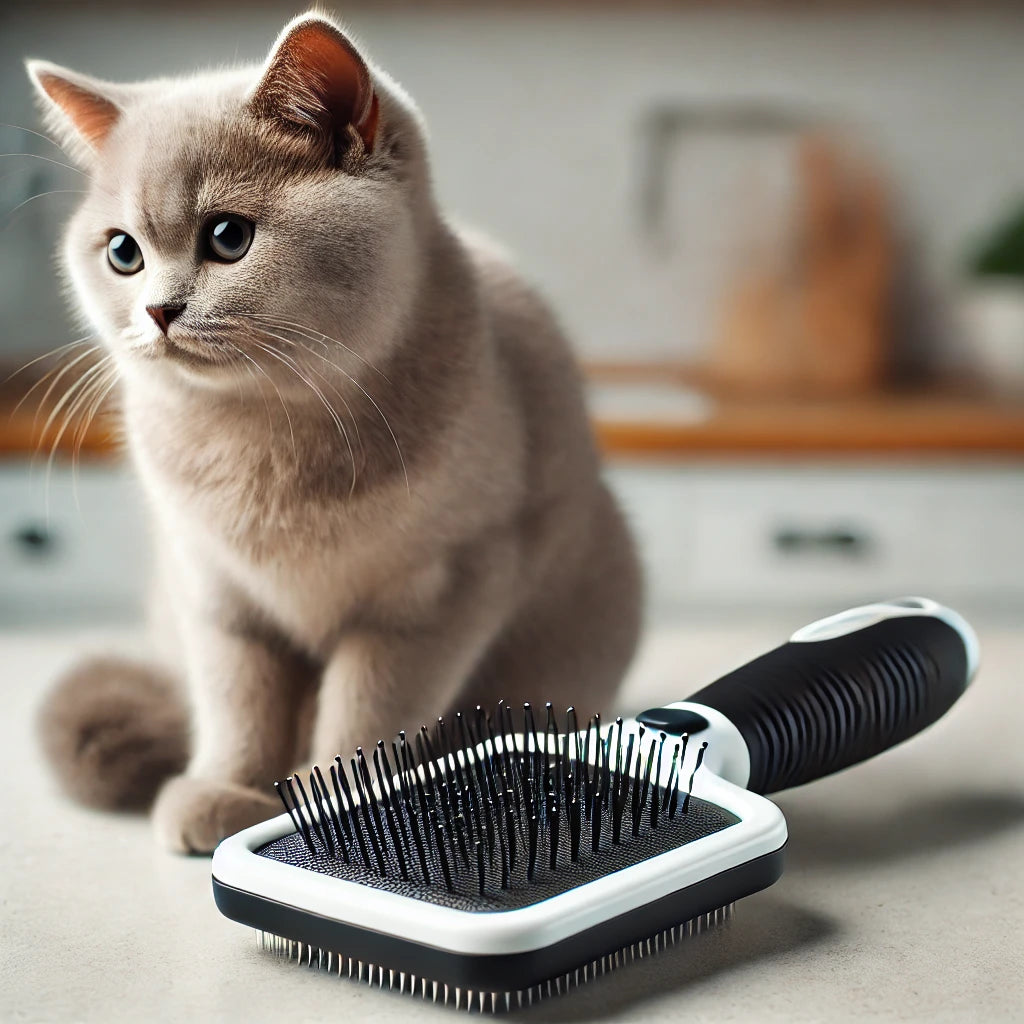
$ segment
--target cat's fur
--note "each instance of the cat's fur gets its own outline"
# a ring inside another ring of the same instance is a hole
[[[362,59],[336,27],[321,15],[307,15],[287,25],[264,67],[127,86],[99,82],[38,61],[28,65],[52,125],[94,179],[68,230],[62,255],[78,301],[112,354],[121,375],[126,436],[151,509],[158,580],[152,610],[160,668],[97,660],[75,668],[42,709],[43,737],[61,779],[80,799],[102,806],[138,804],[157,791],[154,819],[162,843],[176,850],[209,851],[225,834],[275,812],[268,784],[308,759],[322,761],[460,707],[526,699],[607,710],[635,646],[640,612],[640,579],[633,545],[600,471],[570,350],[549,311],[499,255],[446,223],[432,197],[420,115],[401,89]],[[251,250],[235,264],[210,263],[196,249],[204,215],[225,211],[243,214],[256,223]],[[141,273],[120,277],[106,264],[105,245],[115,230],[136,237],[147,261]],[[171,301],[187,305],[164,337],[143,307]],[[184,708],[186,692],[192,733],[186,741]]]

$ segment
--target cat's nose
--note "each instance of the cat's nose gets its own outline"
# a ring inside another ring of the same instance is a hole
[[[150,305],[146,306],[146,310],[157,325],[166,336],[170,325],[185,309],[185,304],[163,304],[161,305]]]

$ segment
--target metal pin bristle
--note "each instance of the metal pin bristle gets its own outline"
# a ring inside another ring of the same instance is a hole
[[[359,747],[347,765],[339,755],[326,773],[314,765],[306,783],[297,775],[276,784],[277,793],[307,854],[315,864],[345,863],[353,869],[346,877],[399,881],[429,892],[474,896],[497,909],[505,893],[520,892],[582,861],[600,874],[600,858],[610,849],[638,843],[637,850],[649,849],[650,836],[663,831],[670,843],[680,815],[692,815],[694,783],[708,744],[687,756],[687,736],[666,751],[667,737],[617,719],[606,727],[596,715],[582,724],[571,706],[561,726],[552,704],[545,704],[540,730],[531,705],[524,703],[518,723],[511,707],[500,702],[492,717],[479,705],[471,715],[459,714],[390,743],[380,742],[367,754]]]
[[[565,973],[525,989],[513,990],[468,989],[449,985],[418,975],[361,960],[267,932],[255,931],[257,948],[280,958],[342,977],[346,975],[359,983],[365,982],[370,986],[416,997],[471,1012],[496,1014],[522,1008],[538,1001],[567,993],[635,960],[662,953],[682,940],[698,935],[729,920],[735,905],[729,904],[686,922],[670,927],[646,939],[612,950]]]

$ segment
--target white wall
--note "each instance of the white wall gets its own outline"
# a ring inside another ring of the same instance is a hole
[[[855,120],[887,157],[934,274],[952,272],[969,236],[1024,189],[1024,11],[932,11],[915,4],[903,10],[744,12],[586,12],[420,13],[353,11],[348,21],[371,51],[417,97],[431,125],[439,190],[450,210],[499,236],[553,299],[585,355],[620,357],[677,352],[683,342],[672,284],[639,232],[639,123],[652,101],[730,98],[774,99]],[[188,15],[151,7],[102,14],[83,9],[9,15],[0,41],[0,120],[35,125],[17,57],[39,55],[114,78],[178,70],[195,65],[259,57],[293,4],[277,8],[189,8]],[[65,196],[31,203],[0,236],[0,347],[41,346],[60,331],[46,255]],[[0,170],[0,193],[7,209],[24,196],[9,191],[26,183],[2,175],[30,162],[6,160]],[[23,143],[20,133],[3,133],[4,152]]]

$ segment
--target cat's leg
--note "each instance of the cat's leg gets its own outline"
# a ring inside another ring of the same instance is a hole
[[[549,572],[517,610],[516,615],[492,646],[461,698],[458,707],[479,704],[492,707],[499,699],[518,704],[527,699],[535,705],[550,700],[560,715],[572,704],[582,721],[597,711],[608,717],[616,708],[616,695],[637,645],[642,620],[643,582],[636,552],[620,511],[604,485],[598,489],[588,529],[573,537],[574,548],[551,560]]]
[[[270,785],[292,770],[296,747],[296,715],[308,667],[269,639],[224,629],[212,623],[189,622],[184,630],[186,662],[193,723],[193,750],[186,772],[170,780],[160,792],[154,810],[154,823],[159,838],[167,848],[181,852],[209,852],[226,836],[280,811]]]
[[[430,724],[444,711],[461,687],[481,647],[471,640],[459,650],[419,637],[381,633],[375,634],[363,632],[342,639],[327,665],[322,678],[312,744],[313,764],[329,765],[338,754],[346,761],[360,744],[370,753],[378,738],[389,742],[402,728],[414,733],[421,724]]]
[[[378,739],[389,741],[400,730],[414,731],[422,724],[430,724],[452,704],[505,621],[514,600],[516,548],[513,543],[490,538],[487,549],[472,555],[473,569],[451,572],[457,584],[422,608],[413,623],[406,618],[399,624],[365,627],[344,636],[328,660],[322,674],[311,750],[314,764],[329,764],[337,754],[349,758],[358,744],[371,749]]]

